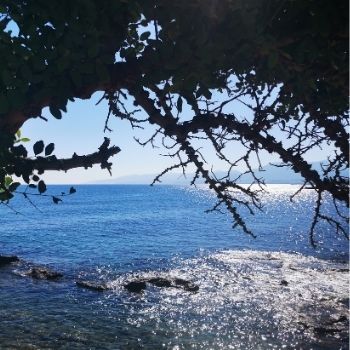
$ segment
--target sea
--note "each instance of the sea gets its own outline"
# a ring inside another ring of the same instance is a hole
[[[268,185],[266,193],[261,194],[263,207],[252,215],[244,208],[238,209],[256,237],[248,236],[239,227],[233,228],[232,217],[226,212],[209,211],[216,203],[215,193],[203,186],[194,187],[163,185],[78,185],[74,194],[62,197],[62,201],[55,205],[50,196],[28,196],[30,200],[19,194],[6,206],[0,204],[0,255],[17,255],[21,261],[0,268],[0,349],[291,349],[348,349],[349,242],[344,236],[326,223],[320,223],[315,230],[316,249],[310,245],[309,231],[314,213],[316,195],[313,189],[305,189],[291,200],[291,196],[298,190],[298,185]],[[156,277],[184,279],[200,287],[196,293],[180,288],[164,288],[149,284],[144,292],[132,293],[123,286],[131,281]],[[55,281],[31,278],[27,273],[34,267],[45,267],[62,273],[63,277]],[[78,287],[76,281],[87,281],[108,286],[108,290],[96,291]],[[55,196],[69,192],[70,185],[49,185],[46,194]],[[336,214],[331,198],[324,198],[323,211],[333,218]],[[236,198],[242,199],[240,193],[235,193]]]

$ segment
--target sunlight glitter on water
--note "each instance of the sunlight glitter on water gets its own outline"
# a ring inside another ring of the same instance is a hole
[[[80,186],[75,197],[59,206],[45,208],[45,214],[32,212],[27,208],[21,207],[31,218],[18,220],[14,226],[12,217],[4,214],[1,229],[1,247],[4,254],[17,254],[22,260],[21,264],[0,270],[0,328],[1,348],[49,348],[53,345],[63,349],[174,349],[282,349],[346,349],[347,337],[344,327],[348,320],[347,305],[348,266],[340,261],[348,261],[348,242],[324,225],[318,225],[316,235],[319,245],[316,250],[309,246],[308,232],[314,206],[312,190],[303,190],[291,204],[288,197],[299,188],[294,185],[275,185],[269,194],[263,194],[264,212],[245,216],[247,223],[258,236],[254,240],[238,229],[232,230],[232,217],[216,213],[204,214],[215,202],[215,195],[209,190],[167,186],[152,188],[145,186]],[[174,288],[167,289],[149,285],[142,295],[130,293],[123,287],[126,281],[146,277],[181,277],[200,286],[197,294]],[[41,263],[63,272],[64,278],[58,282],[39,281],[31,279],[21,272]],[[76,287],[75,281],[81,279],[105,284],[113,290],[97,292]],[[331,211],[332,203],[328,201],[324,209]]]
[[[349,267],[341,263],[331,262],[295,254],[248,251],[226,251],[203,258],[179,261],[179,266],[168,271],[137,274],[138,277],[147,278],[158,276],[166,278],[179,277],[191,280],[200,285],[199,293],[193,294],[175,289],[161,289],[149,286],[144,295],[130,297],[133,302],[134,308],[127,321],[130,325],[137,328],[151,328],[155,336],[167,339],[166,348],[177,346],[181,349],[191,347],[198,349],[206,349],[212,346],[216,349],[256,349],[292,347],[321,343],[324,349],[334,349],[334,345],[342,342],[342,337],[346,336],[346,329],[340,330],[337,336],[332,338],[332,346],[327,347],[328,335],[322,339],[314,330],[327,320],[339,318],[347,314],[347,305],[349,276],[345,271]],[[129,275],[110,282],[115,291],[106,298],[114,298],[122,295],[124,300],[128,295],[122,287],[126,280],[132,279],[136,275]]]

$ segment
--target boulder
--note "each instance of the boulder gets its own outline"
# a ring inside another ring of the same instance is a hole
[[[95,291],[104,291],[108,290],[108,287],[104,284],[99,284],[95,282],[87,281],[76,281],[76,285],[80,287]]]
[[[180,288],[186,291],[195,292],[199,291],[199,286],[196,285],[189,281],[179,278],[152,277],[153,278],[148,278],[140,279],[129,282],[124,286],[128,291],[136,293],[140,293],[146,289],[148,283],[161,288],[169,288],[171,287],[176,288]]]
[[[196,292],[199,290],[199,286],[194,284],[191,282],[183,279],[177,278],[176,277],[173,281],[176,287],[181,287],[186,291]]]
[[[63,277],[63,274],[60,273],[52,270],[45,267],[33,267],[25,274],[35,279],[55,280],[59,279],[59,278]]]
[[[7,265],[14,262],[18,262],[19,260],[20,259],[16,256],[4,256],[0,255],[0,267],[3,266]]]
[[[145,280],[149,283],[158,287],[166,287],[166,288],[174,286],[171,280],[165,279],[166,278],[157,277],[155,278],[151,278],[147,280]]]

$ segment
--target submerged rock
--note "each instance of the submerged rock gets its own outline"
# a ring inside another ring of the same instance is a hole
[[[63,275],[63,274],[52,270],[48,268],[44,267],[34,267],[30,269],[29,272],[25,273],[25,275],[31,277],[35,279],[56,280],[64,276]]]
[[[95,291],[105,291],[109,289],[105,284],[100,284],[95,282],[87,281],[75,281],[76,285],[80,287]]]
[[[4,256],[0,255],[0,267],[3,266],[7,265],[14,262],[18,262],[19,260],[20,259],[16,256]]]
[[[332,315],[322,314],[318,318],[312,317],[310,319],[309,315],[302,317],[302,321],[297,322],[304,328],[311,331],[315,335],[319,338],[325,337],[336,334],[340,337],[343,336],[348,336],[349,322],[348,317],[343,314],[336,314]]]

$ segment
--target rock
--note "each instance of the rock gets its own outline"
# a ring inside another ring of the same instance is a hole
[[[348,307],[346,308],[349,308],[349,298],[342,298],[344,299],[341,299],[340,298],[339,303],[344,305]]]
[[[344,315],[340,315],[340,316],[335,318],[329,322],[329,324],[333,324],[341,322],[348,322],[348,318]]]
[[[289,284],[288,281],[284,280],[281,280],[280,284],[284,286],[287,286]]]
[[[36,279],[56,280],[64,276],[60,273],[49,269],[44,267],[35,267],[30,270],[30,271],[26,273],[26,275]]]
[[[189,284],[190,282],[186,280],[179,278],[175,278],[174,281],[175,284],[179,286],[185,286]]]
[[[133,281],[129,282],[125,285],[123,286],[130,292],[137,293],[141,293],[142,291],[146,289],[146,282],[142,280],[138,280],[140,281]]]
[[[315,332],[319,335],[325,335],[331,333],[339,333],[343,331],[343,329],[339,328],[332,328],[324,326],[319,326],[321,327],[316,327],[314,328],[314,332]]]
[[[194,284],[189,281],[178,278],[175,278],[174,281],[175,285],[178,286],[182,286],[185,291],[197,292],[199,290],[199,286]]]
[[[304,329],[309,329],[310,327],[308,324],[302,321],[298,321],[297,323],[301,325]]]
[[[1,256],[0,254],[0,267],[6,265],[7,265],[14,262],[18,262],[19,260],[20,259],[16,256]]]
[[[108,290],[108,287],[104,284],[99,284],[94,282],[88,281],[76,281],[76,285],[80,287],[95,291],[103,291]]]
[[[189,281],[179,278],[171,278],[169,279],[161,277],[154,277],[152,278],[135,280],[127,283],[127,284],[123,286],[131,292],[139,293],[146,289],[148,283],[161,288],[171,288],[169,287],[177,288],[181,288],[185,290],[185,291],[196,292],[199,290],[199,286],[195,285]]]
[[[171,287],[173,286],[172,281],[168,280],[164,278],[156,277],[158,278],[152,278],[147,280],[147,282],[154,285],[158,287]]]

